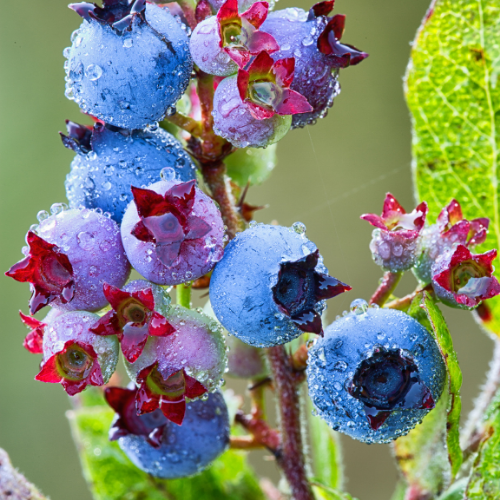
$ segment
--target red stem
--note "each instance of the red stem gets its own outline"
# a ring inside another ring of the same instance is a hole
[[[280,413],[281,443],[280,452],[277,457],[278,464],[281,466],[291,488],[293,500],[315,500],[314,495],[306,474],[301,429],[299,395],[294,379],[294,371],[283,345],[272,347],[267,350],[273,375],[275,389]]]
[[[376,304],[382,307],[391,295],[395,289],[399,282],[402,276],[402,272],[391,272],[389,271],[385,273],[379,286],[372,296],[369,302],[370,306]]]

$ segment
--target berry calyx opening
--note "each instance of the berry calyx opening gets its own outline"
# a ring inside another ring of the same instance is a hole
[[[160,448],[162,441],[163,433],[167,420],[161,411],[158,409],[150,413],[140,416],[137,415],[136,406],[136,397],[138,389],[135,386],[130,388],[109,387],[105,389],[104,394],[106,401],[118,415],[118,417],[110,429],[109,436],[110,442],[130,434],[141,436],[145,436],[148,443],[155,448]]]
[[[350,395],[363,403],[367,418],[372,429],[377,430],[395,409],[432,409],[436,405],[429,389],[420,379],[417,366],[412,356],[400,349],[387,350],[381,346],[374,350],[372,355],[364,360],[359,364],[353,377],[347,388]]]
[[[186,374],[183,369],[170,375],[169,377],[165,378],[158,369],[158,362],[152,365],[143,369],[137,377],[137,382],[140,386],[136,396],[136,406],[138,415],[142,415],[153,411],[159,407],[165,417],[176,424],[181,425],[186,411],[186,398],[192,399],[200,397],[208,391],[200,382]]]
[[[68,257],[55,245],[49,243],[30,230],[27,235],[27,242],[29,249],[27,257],[12,266],[5,274],[20,282],[27,282],[31,284],[32,295],[29,303],[30,313],[34,314],[42,308],[58,298],[64,304],[71,301],[74,295],[73,269]]]
[[[289,88],[293,81],[295,65],[295,58],[282,59],[274,62],[267,52],[262,51],[257,56],[247,70],[239,69],[237,77],[237,83],[240,97],[247,105],[253,117],[260,120],[272,117],[276,113],[280,115],[290,115],[310,112],[314,110],[305,97]]]
[[[81,342],[71,340],[66,342],[62,350],[50,357],[43,365],[39,373],[35,378],[37,380],[50,383],[60,383],[68,394],[72,396],[82,391],[90,384],[96,386],[100,386],[104,383],[100,366],[97,360],[97,355],[91,345]]]
[[[274,300],[281,311],[292,319],[299,329],[303,331],[319,334],[323,333],[320,314],[315,309],[316,302],[334,297],[344,292],[351,290],[349,286],[326,274],[320,273],[315,270],[319,259],[319,250],[316,251],[294,262],[285,262],[281,264],[277,283],[272,289]]]
[[[63,145],[67,148],[72,150],[78,154],[86,154],[92,150],[92,139],[93,129],[90,127],[78,124],[69,120],[66,120],[66,125],[68,134],[67,136],[60,132],[59,132]]]
[[[227,0],[221,7],[217,14],[217,21],[220,38],[220,46],[239,67],[242,68],[247,65],[250,60],[252,55],[256,55],[263,50],[269,53],[275,52],[280,49],[275,39],[267,33],[259,31],[260,26],[262,25],[267,17],[269,6],[267,2],[255,2],[244,14],[238,14],[238,0]]]
[[[174,185],[163,196],[151,190],[141,188],[131,187],[140,220],[132,229],[131,234],[142,241],[155,243],[156,253],[160,261],[167,267],[173,267],[182,249],[182,245],[186,241],[201,238],[210,232],[211,228],[202,218],[191,215],[196,193],[195,180]]]
[[[83,2],[71,4],[68,7],[76,12],[76,13],[89,22],[94,20],[102,24],[106,24],[118,31],[122,31],[130,27],[133,21],[134,15],[141,14],[146,10],[146,0],[103,0],[103,8],[91,3]]]
[[[170,335],[176,331],[166,318],[156,311],[153,290],[149,288],[130,293],[104,283],[103,290],[105,296],[113,310],[104,315],[89,331],[99,335],[116,335],[121,345],[122,351],[126,359],[131,363],[135,362],[142,352],[149,335],[164,337]]]

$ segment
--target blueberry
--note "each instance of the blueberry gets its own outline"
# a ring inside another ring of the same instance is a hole
[[[194,30],[190,39],[190,49],[195,64],[206,73],[221,76],[228,76],[234,74],[238,71],[238,67],[243,68],[249,63],[252,57],[263,51],[271,53],[279,49],[278,45],[272,36],[258,30],[267,17],[268,7],[267,2],[260,2],[250,7],[246,12],[239,14],[238,9],[238,0],[226,0],[216,15],[208,18],[199,23]]]
[[[340,93],[340,87],[337,80],[338,69],[356,64],[368,56],[353,47],[339,43],[344,27],[344,16],[326,17],[333,7],[333,2],[322,2],[313,7],[308,13],[299,8],[289,8],[272,12],[268,16],[261,29],[275,37],[281,49],[271,55],[276,60],[284,58],[294,57],[296,66],[295,77],[291,88],[304,96],[313,108],[312,112],[293,115],[292,128],[302,127],[308,124],[314,124],[318,118],[323,118],[333,104],[333,100]],[[320,42],[324,40],[324,47]]]
[[[130,129],[141,129],[162,119],[169,108],[173,107],[187,88],[193,68],[186,31],[167,9],[140,0],[136,0],[129,3],[125,0],[104,0],[104,9],[91,4],[74,4],[70,6],[84,18],[82,25],[73,35],[71,47],[65,50],[66,61],[66,96],[76,102],[84,112],[97,117],[107,123]]]
[[[309,393],[318,415],[334,429],[366,443],[386,443],[406,434],[420,422],[440,398],[446,379],[446,369],[438,347],[432,335],[419,323],[408,315],[396,310],[369,308],[365,302],[356,301],[356,307],[348,314],[327,327],[324,338],[318,339],[310,350],[307,370]]]
[[[118,439],[118,444],[132,462],[140,469],[156,477],[167,479],[172,479],[190,476],[200,472],[225,451],[229,441],[229,420],[227,407],[220,392],[216,392],[208,395],[208,399],[189,402],[186,406],[186,412],[183,424],[180,426],[168,421],[164,424],[162,434],[152,435],[156,440],[160,439],[160,446],[151,444],[151,437],[141,434],[137,435],[130,433]],[[146,426],[146,431],[157,422],[148,422]],[[138,418],[144,419],[146,415]]]
[[[99,318],[96,314],[85,312],[77,311],[63,314],[48,325],[45,329],[43,337],[43,359],[40,373],[36,376],[36,380],[53,383],[61,383],[68,394],[73,395],[83,390],[88,385],[101,386],[108,382],[116,367],[118,360],[118,343],[115,336],[101,337],[91,332],[90,328]]]
[[[86,127],[67,121],[68,136],[62,135],[64,145],[77,153],[71,165],[71,170],[66,179],[66,193],[71,207],[99,208],[109,213],[116,222],[120,223],[128,203],[132,200],[131,185],[148,185],[160,180],[160,173],[165,167],[174,170],[171,174],[179,181],[188,181],[196,177],[195,167],[189,156],[183,149],[182,145],[170,134],[162,129],[139,131],[131,131],[97,123],[91,131]]]
[[[102,289],[104,283],[119,287],[124,285],[130,272],[130,265],[126,257],[122,244],[118,224],[97,211],[85,209],[65,209],[62,204],[55,204],[51,207],[52,215],[44,211],[38,213],[40,224],[28,232],[27,237],[28,246],[23,248],[26,258],[13,266],[6,274],[20,282],[29,282],[32,292],[29,311],[33,314],[48,304],[60,309],[68,311],[81,310],[96,311],[108,304]]]
[[[175,330],[173,334],[161,337],[149,336],[141,354],[134,363],[124,362],[131,379],[141,387],[137,397],[137,409],[142,413],[148,413],[159,407],[168,419],[179,424],[183,421],[186,404],[186,399],[196,399],[208,392],[212,392],[219,387],[227,365],[226,348],[220,326],[216,321],[201,313],[178,306],[171,306],[168,316],[168,321]]]
[[[275,114],[271,118],[258,119],[253,116],[245,103],[241,100],[236,77],[227,77],[219,84],[215,92],[213,105],[214,129],[217,134],[231,142],[236,148],[257,147],[265,147],[277,142],[284,137],[289,130],[292,119],[290,115],[282,116]]]
[[[135,201],[128,206],[121,226],[122,240],[129,259],[133,267],[149,281],[162,285],[170,285],[182,283],[196,279],[208,273],[222,257],[223,247],[224,226],[219,210],[211,199],[195,186],[195,181],[180,183],[176,181],[161,181],[144,189],[132,187]]]
[[[297,223],[291,228],[258,224],[237,235],[226,247],[224,257],[217,265],[212,275],[210,286],[210,300],[217,318],[229,332],[248,344],[261,347],[283,344],[299,336],[305,331],[320,334],[322,330],[321,314],[325,307],[325,300],[351,288],[329,276],[316,245],[307,239],[304,233],[305,229],[301,223]]]

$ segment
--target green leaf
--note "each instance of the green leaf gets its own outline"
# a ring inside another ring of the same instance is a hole
[[[331,488],[323,484],[319,481],[315,481],[314,478],[312,481],[314,494],[317,500],[357,500],[347,493]]]
[[[466,492],[465,498],[469,500],[498,500],[500,497],[500,390],[496,395],[489,407],[485,415],[484,422],[484,437],[479,447],[478,453],[475,459]]]
[[[462,478],[451,486],[448,490],[439,497],[438,500],[463,500],[464,495],[468,480],[467,478]]]
[[[400,480],[396,485],[395,491],[394,492],[391,498],[391,500],[404,500],[406,495],[406,493],[408,486],[404,480]]]
[[[246,464],[243,452],[227,451],[207,469],[199,475],[190,478],[167,481],[156,479],[135,467],[121,450],[116,442],[109,442],[107,436],[114,413],[107,407],[95,406],[68,412],[68,416],[71,426],[73,436],[79,452],[85,477],[96,500],[198,500],[209,498],[220,500],[265,500],[264,496],[253,473]]]
[[[403,474],[409,485],[418,487],[419,490],[435,495],[441,492],[445,487],[450,473],[455,476],[462,462],[462,453],[459,441],[459,425],[461,405],[460,392],[462,377],[454,349],[451,337],[441,312],[432,298],[427,292],[420,292],[414,299],[408,310],[408,314],[425,326],[434,336],[447,367],[447,377],[448,383],[435,409],[426,416],[422,423],[405,436],[396,440],[394,446],[397,460]]]
[[[340,441],[337,433],[330,428],[321,418],[311,415],[309,416],[310,426],[309,424],[314,465],[315,476],[319,482],[333,489],[342,489],[343,477],[342,459]]]
[[[448,374],[448,389],[449,395],[447,421],[447,436],[446,441],[449,459],[452,471],[453,478],[458,471],[463,461],[463,456],[459,440],[461,405],[460,391],[462,383],[462,375],[456,354],[453,347],[453,341],[443,316],[439,308],[436,303],[426,291],[421,294],[421,305],[427,316],[437,341],[440,350],[446,365]]]
[[[500,129],[500,83],[498,79],[500,72],[500,0],[434,0],[416,36],[406,79],[406,98],[413,117],[413,137],[414,177],[418,198],[429,202],[431,222],[441,210],[453,197],[460,201],[466,218],[489,217],[491,222],[488,240],[479,250],[500,249],[499,173]],[[500,335],[500,296],[487,301],[494,317],[484,325],[490,330]],[[496,277],[500,279],[500,268],[497,264]]]

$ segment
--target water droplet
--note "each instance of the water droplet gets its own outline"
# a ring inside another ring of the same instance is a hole
[[[130,38],[126,38],[123,43],[123,47],[128,48],[132,47],[133,43],[133,40]]]
[[[342,372],[346,370],[348,366],[346,362],[343,361],[339,361],[335,363],[333,367],[334,370]]]
[[[292,229],[298,234],[305,234],[306,230],[306,225],[301,222],[296,222],[292,224]]]
[[[313,42],[313,41],[312,37],[307,37],[302,40],[302,44],[307,47],[308,46],[310,46]]]
[[[287,51],[291,49],[290,44],[285,44],[280,47],[281,51]]]
[[[170,167],[166,167],[161,170],[160,175],[161,179],[165,181],[174,181],[176,177],[176,173],[174,169]]]
[[[106,182],[102,184],[102,188],[106,191],[109,191],[111,189],[112,185],[109,181],[106,181]]]
[[[99,79],[102,75],[103,71],[101,67],[97,65],[93,64],[92,64],[88,66],[87,67],[85,71],[86,76],[92,81],[95,81]]]
[[[66,47],[63,51],[63,56],[67,59],[69,58],[71,49],[70,47]]]
[[[41,222],[47,219],[50,215],[47,211],[43,210],[42,210],[38,212],[36,218],[37,216],[38,221]]]
[[[50,210],[50,211],[52,215],[56,215],[68,209],[68,205],[64,203],[55,203],[51,205]]]
[[[94,244],[94,239],[92,235],[86,232],[80,232],[77,236],[78,243],[80,247],[84,250],[89,250],[93,248]]]
[[[252,220],[251,222],[250,220],[249,227],[249,228],[253,228],[253,227],[257,226],[257,222]]]
[[[350,308],[351,312],[353,312],[358,315],[364,314],[368,309],[368,303],[363,299],[356,299],[351,303]]]

